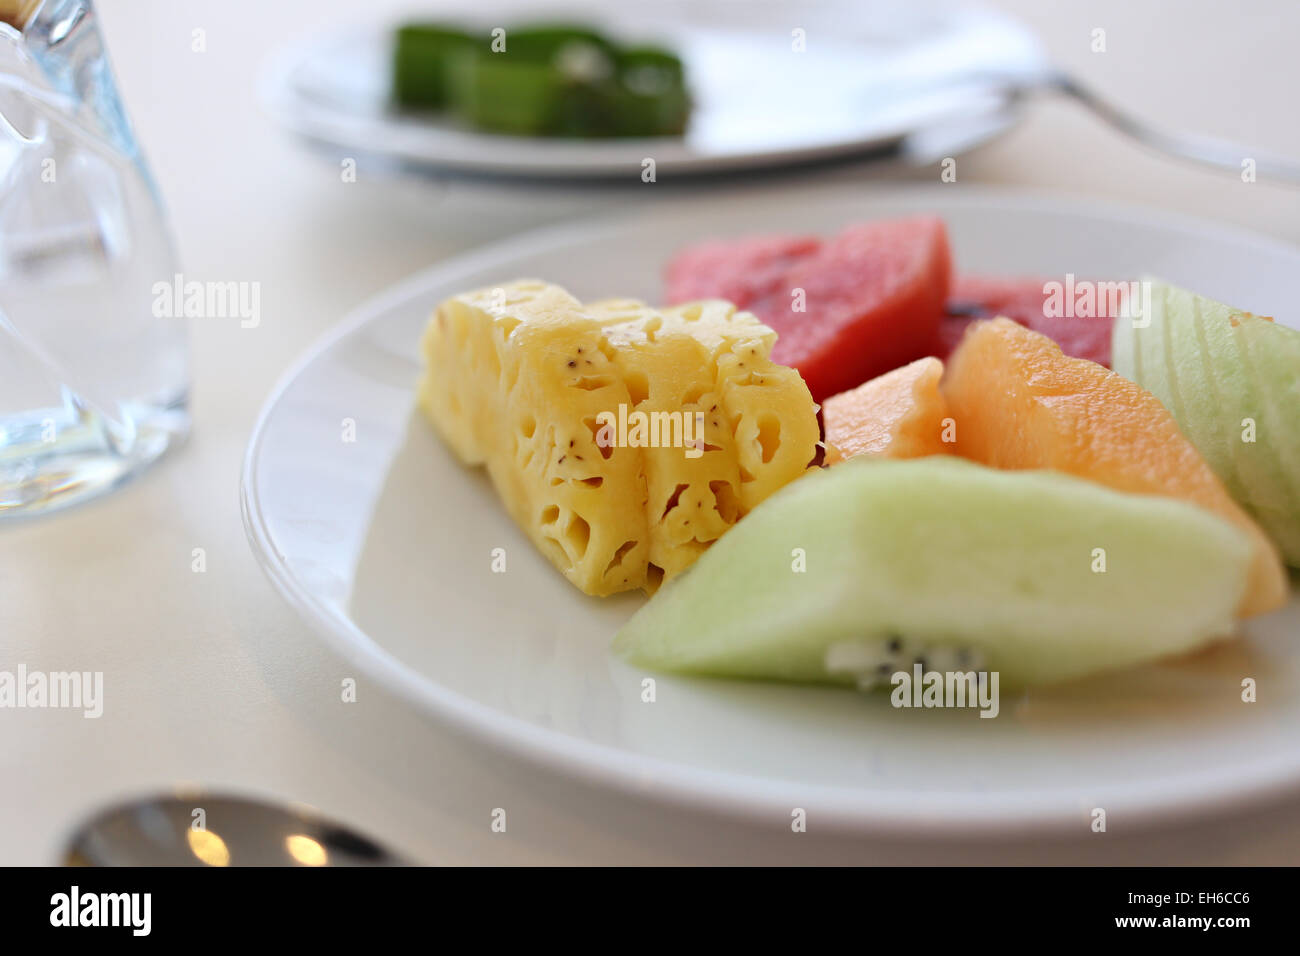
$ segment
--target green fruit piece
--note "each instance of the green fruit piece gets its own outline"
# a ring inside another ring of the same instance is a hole
[[[1256,450],[1251,457],[1270,480],[1253,493],[1246,506],[1277,543],[1288,564],[1300,568],[1300,332],[1252,315],[1241,315],[1231,330],[1247,362],[1257,396],[1254,443],[1240,443],[1239,448]]]
[[[555,132],[563,102],[563,85],[549,64],[502,58],[504,54],[476,53],[458,59],[450,82],[450,106],[456,118],[484,130],[523,136],[551,135]]]
[[[855,460],[800,478],[761,504],[637,612],[615,639],[615,649],[636,664],[654,669],[706,675],[870,685],[922,657],[928,669],[997,671],[1002,686],[1057,682],[1179,653],[1231,633],[1235,611],[1245,590],[1253,548],[1245,533],[1206,510],[1175,499],[1119,492],[1081,479],[1045,471],[999,471],[954,458],[939,456],[910,460]]]
[[[1300,567],[1300,332],[1158,280],[1144,279],[1149,295],[1130,300],[1114,324],[1112,334],[1113,369],[1158,396],[1231,493],[1277,544],[1287,563]]]
[[[612,62],[616,56],[616,47],[603,35],[586,27],[574,24],[530,24],[507,29],[505,36],[505,50],[501,53],[514,59],[540,63],[550,63],[556,61],[564,50],[577,47],[592,47]]]
[[[402,107],[440,109],[446,105],[449,93],[449,71],[455,57],[470,48],[473,42],[469,35],[460,30],[437,24],[406,24],[396,31],[393,56],[392,92],[394,101]]]
[[[646,136],[678,134],[684,129],[689,111],[681,61],[664,50],[648,47],[621,49],[597,32],[578,26],[546,25],[508,29],[503,37],[473,41],[469,46],[452,52],[447,59],[447,99],[451,112],[465,123],[484,130],[515,135],[579,137]]]
[[[615,131],[622,136],[680,135],[684,132],[690,109],[690,102],[685,86],[683,65],[677,57],[662,49],[651,47],[624,48],[618,58],[618,80],[614,105]]]
[[[590,29],[566,25],[541,25],[508,29],[502,38],[504,49],[488,41],[474,44],[472,55],[458,59],[453,70],[450,101],[453,111],[461,120],[485,130],[516,135],[551,136],[597,136],[611,126],[609,99],[617,52],[607,39]]]

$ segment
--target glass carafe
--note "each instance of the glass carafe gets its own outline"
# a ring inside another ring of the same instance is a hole
[[[171,301],[153,292],[177,272],[172,242],[159,198],[120,104],[91,0],[0,0],[0,517],[29,514],[64,505],[110,488],[152,462],[187,431],[187,334],[183,318],[158,305]]]

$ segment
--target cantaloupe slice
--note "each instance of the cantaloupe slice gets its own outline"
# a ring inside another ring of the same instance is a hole
[[[944,365],[938,358],[926,357],[873,379],[856,388],[828,398],[822,408],[827,448],[826,463],[832,464],[861,455],[895,458],[915,458],[944,453],[951,450],[941,439],[948,408],[939,387]]]
[[[1248,532],[1255,547],[1248,588],[1239,611],[1245,617],[1270,611],[1285,603],[1289,586],[1277,550],[1265,534],[1232,499],[1223,484],[1157,398],[1139,386],[1093,362],[1065,356],[1054,341],[1004,318],[975,323],[949,360],[942,389],[955,425],[957,454],[978,462],[1006,469],[1051,469],[1096,481],[1119,490],[1184,498],[1224,517]]]

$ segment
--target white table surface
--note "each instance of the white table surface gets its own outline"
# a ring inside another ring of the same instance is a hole
[[[52,863],[71,824],[100,803],[186,781],[310,802],[430,863],[946,862],[1295,863],[1300,857],[1300,800],[1168,828],[1047,840],[853,841],[811,831],[794,838],[784,818],[765,828],[673,811],[574,785],[457,738],[362,680],[357,704],[340,703],[339,685],[352,668],[324,648],[271,589],[248,548],[239,516],[238,481],[242,454],[257,411],[286,365],[350,308],[408,274],[477,243],[585,211],[581,200],[541,193],[505,193],[412,180],[386,181],[361,164],[357,183],[342,183],[337,166],[283,136],[260,110],[256,87],[266,56],[305,25],[322,26],[405,4],[277,0],[101,0],[102,17],[123,95],[171,210],[187,278],[261,282],[262,322],[246,330],[234,319],[196,320],[193,326],[193,435],[186,447],[107,499],[52,517],[0,529],[0,666],[104,671],[106,712],[98,721],[60,710],[0,710],[0,864]],[[1123,104],[1170,125],[1192,127],[1299,157],[1300,6],[1284,1],[1002,3],[1040,31],[1054,58]],[[1168,163],[1117,138],[1069,103],[1035,101],[1019,129],[960,161],[958,182],[1023,183],[1202,214],[1300,242],[1300,192]],[[817,175],[866,181],[879,174],[855,169]],[[494,807],[508,809],[508,832],[489,829]],[[1090,52],[1091,30],[1106,29],[1107,53]],[[191,551],[206,549],[207,573],[191,571]],[[195,28],[206,30],[207,52],[190,50]],[[937,168],[888,177],[935,181]]]

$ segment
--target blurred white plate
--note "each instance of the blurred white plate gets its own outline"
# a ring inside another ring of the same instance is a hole
[[[368,675],[439,718],[561,772],[669,800],[787,823],[796,806],[808,811],[809,826],[988,832],[989,828],[1062,827],[1085,833],[1092,807],[1106,808],[1113,827],[1275,792],[1300,780],[1300,602],[1247,626],[1247,637],[1201,655],[1077,686],[1004,699],[998,719],[979,719],[974,712],[893,710],[885,697],[837,690],[658,676],[656,703],[641,702],[643,673],[610,656],[607,642],[642,598],[590,599],[569,585],[512,525],[483,476],[459,466],[413,409],[420,333],[434,305],[450,293],[525,276],[547,277],[585,299],[617,295],[658,299],[660,267],[676,247],[707,232],[834,230],[848,221],[932,211],[945,216],[960,268],[985,274],[1126,277],[1151,272],[1260,313],[1292,307],[1300,250],[1234,230],[1156,213],[965,186],[941,186],[883,196],[841,188],[662,203],[643,215],[534,233],[432,268],[360,309],[289,372],[261,414],[247,454],[243,487],[245,520],[253,547],[273,582],[324,638]],[[491,551],[500,546],[509,556],[506,574],[491,573]],[[1258,680],[1258,704],[1239,699],[1244,677]]]
[[[869,153],[922,152],[911,158],[927,162],[960,152],[1007,128],[1014,121],[1007,93],[980,75],[1038,71],[1044,63],[1035,38],[1012,20],[953,0],[891,0],[882,3],[797,5],[721,3],[681,5],[681,17],[662,5],[621,5],[616,19],[584,14],[616,35],[663,41],[683,57],[696,107],[684,137],[635,140],[577,140],[515,137],[479,133],[427,116],[403,115],[389,107],[391,28],[360,27],[309,38],[274,60],[263,86],[265,103],[279,123],[313,142],[347,154],[379,156],[408,166],[461,174],[574,179],[640,177],[644,158],[655,158],[657,177],[768,168]],[[477,7],[472,21],[482,27],[537,19],[524,13],[492,15]],[[805,30],[806,51],[792,51],[792,30]]]

